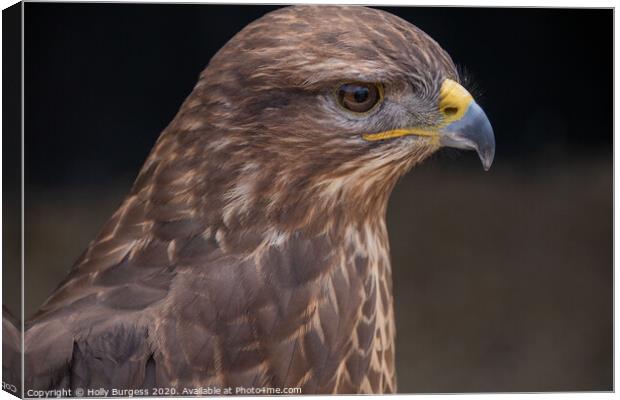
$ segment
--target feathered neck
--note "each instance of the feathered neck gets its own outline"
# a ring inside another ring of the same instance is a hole
[[[412,147],[396,142],[382,148],[355,154],[345,159],[333,159],[320,155],[311,138],[289,138],[256,131],[257,126],[234,129],[226,129],[205,123],[199,116],[190,96],[177,116],[162,134],[144,165],[131,192],[151,204],[151,216],[159,222],[192,219],[204,226],[248,233],[249,236],[263,236],[269,230],[290,233],[301,230],[313,234],[328,234],[335,237],[342,237],[349,226],[381,226],[384,222],[389,196],[398,179],[414,165],[429,156],[437,148],[431,144]]]

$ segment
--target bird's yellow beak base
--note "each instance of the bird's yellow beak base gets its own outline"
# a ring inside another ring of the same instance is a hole
[[[412,135],[417,136],[428,137],[432,139],[436,139],[438,144],[439,138],[439,132],[436,130],[432,130],[412,128],[403,128],[376,133],[370,134],[364,134],[363,138],[368,141],[374,141],[390,139],[405,136]]]
[[[493,130],[484,112],[477,104],[469,92],[458,83],[450,79],[445,79],[440,89],[438,107],[439,111],[443,117],[441,123],[436,126],[427,128],[404,128],[362,135],[363,139],[370,141],[386,140],[410,135],[429,138],[430,142],[435,145],[465,149],[476,150],[481,160],[485,171],[489,169],[494,157],[495,145]]]

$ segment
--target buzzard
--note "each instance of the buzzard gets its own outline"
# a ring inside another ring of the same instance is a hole
[[[167,388],[167,394],[204,394],[204,388],[233,388],[233,393],[286,393],[287,388],[301,388],[301,393],[386,393],[395,391],[395,328],[388,238],[385,221],[388,198],[399,177],[443,146],[476,150],[487,170],[494,157],[494,135],[485,114],[460,83],[456,68],[448,54],[422,30],[385,11],[354,6],[296,6],[273,11],[244,28],[213,57],[170,125],[161,134],[126,198],[35,316],[25,323],[25,390],[94,388],[122,389]]]

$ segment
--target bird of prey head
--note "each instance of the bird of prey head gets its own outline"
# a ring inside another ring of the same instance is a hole
[[[246,26],[214,56],[171,124],[163,131],[127,198],[74,266],[70,274],[26,326],[26,387],[139,387],[151,385],[179,388],[202,386],[301,387],[303,393],[394,392],[394,322],[387,234],[384,220],[388,197],[399,176],[443,146],[477,150],[486,170],[494,157],[494,134],[484,113],[461,84],[452,60],[433,39],[409,23],[383,11],[358,7],[299,6],[277,10]]]
[[[207,160],[209,174],[218,169],[235,176],[237,186],[228,188],[228,211],[272,210],[283,216],[287,224],[297,227],[313,219],[311,210],[301,210],[305,201],[309,208],[322,208],[338,204],[353,207],[365,214],[382,205],[396,178],[443,146],[477,150],[485,169],[490,167],[494,154],[494,139],[491,127],[483,111],[460,84],[456,69],[448,54],[431,38],[413,25],[389,13],[360,7],[292,7],[273,12],[249,25],[228,42],[213,58],[167,133],[157,150],[173,152],[172,136],[199,144],[203,149],[193,148]]]

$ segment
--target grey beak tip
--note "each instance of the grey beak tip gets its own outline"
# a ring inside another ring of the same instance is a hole
[[[486,151],[478,151],[478,154],[480,159],[483,166],[484,171],[489,171],[492,165],[494,158],[494,148],[492,148]]]
[[[485,171],[489,170],[493,162],[495,151],[495,139],[493,129],[484,111],[473,101],[461,119],[451,123],[442,130],[442,135],[440,143],[444,146],[469,150],[476,150]]]

